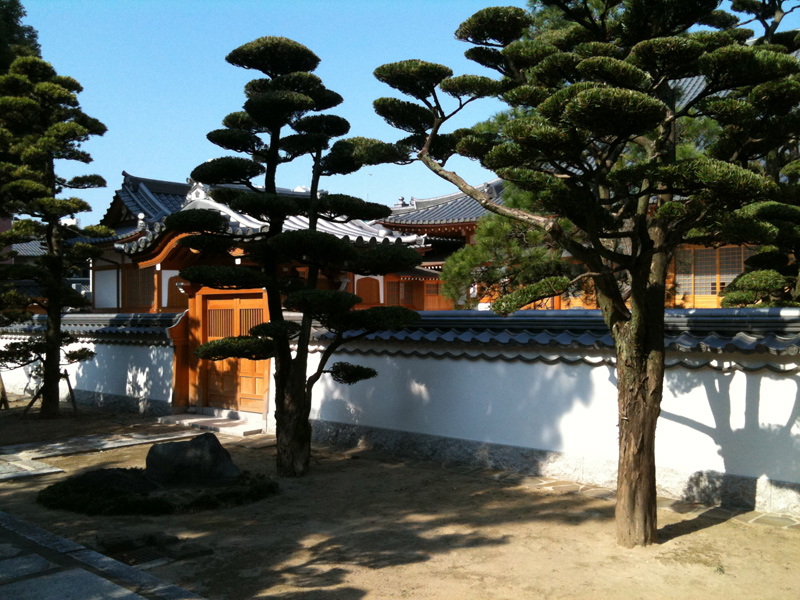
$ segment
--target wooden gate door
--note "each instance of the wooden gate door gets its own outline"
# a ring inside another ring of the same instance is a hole
[[[201,379],[205,380],[206,393],[205,398],[208,407],[255,412],[262,412],[269,385],[269,361],[255,361],[244,359],[227,359],[218,361],[200,361],[202,370]],[[246,335],[252,327],[264,321],[264,299],[258,295],[245,295],[237,297],[210,297],[206,299],[205,313],[204,342],[231,336]]]

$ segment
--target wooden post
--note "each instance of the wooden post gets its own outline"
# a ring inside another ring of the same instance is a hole
[[[69,377],[67,370],[65,369],[62,373],[62,377],[66,380],[70,397],[71,403],[73,408],[74,414],[78,415],[78,409],[74,393]]]

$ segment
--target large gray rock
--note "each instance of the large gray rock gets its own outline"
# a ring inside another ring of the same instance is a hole
[[[212,433],[205,433],[189,441],[161,443],[152,446],[146,458],[146,473],[149,478],[161,483],[184,483],[206,485],[224,483],[240,475],[240,469],[234,465],[229,454]]]

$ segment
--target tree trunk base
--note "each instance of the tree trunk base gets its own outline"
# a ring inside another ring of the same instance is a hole
[[[310,459],[311,427],[307,420],[293,419],[277,432],[277,472],[280,477],[299,477],[304,475],[308,472]]]

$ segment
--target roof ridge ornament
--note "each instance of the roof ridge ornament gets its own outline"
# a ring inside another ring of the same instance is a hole
[[[191,202],[197,200],[211,200],[210,191],[210,187],[204,184],[195,181],[187,177],[186,182],[191,186],[187,193],[182,207],[184,207]]]

